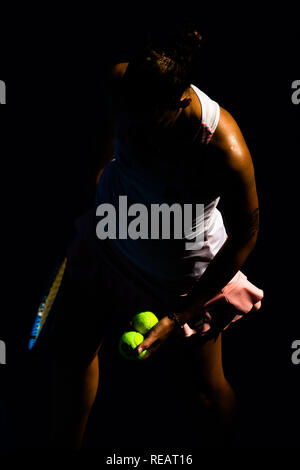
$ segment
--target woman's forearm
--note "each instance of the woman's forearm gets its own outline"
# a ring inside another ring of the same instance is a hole
[[[183,311],[177,315],[180,321],[183,322],[193,319],[199,312],[199,308],[207,301],[218,293],[234,276],[240,269],[255,246],[256,240],[256,236],[254,236],[244,242],[239,242],[229,237],[224,244],[213,260],[209,265],[199,281],[195,285],[186,298],[186,305]]]

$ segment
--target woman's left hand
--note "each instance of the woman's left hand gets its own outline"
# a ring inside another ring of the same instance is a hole
[[[142,351],[147,350],[147,352],[141,360],[148,358],[153,352],[157,351],[160,346],[166,341],[175,328],[175,322],[171,319],[169,317],[165,316],[151,329],[147,335],[142,343],[138,346],[137,351],[139,355]]]

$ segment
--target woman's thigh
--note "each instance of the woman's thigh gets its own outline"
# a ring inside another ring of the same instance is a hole
[[[222,334],[220,333],[217,337],[204,340],[200,337],[195,336],[188,338],[182,338],[174,339],[168,352],[168,355],[171,369],[176,377],[176,381],[184,394],[187,393],[191,398],[195,395],[197,398],[200,393],[206,394],[210,396],[222,389],[226,381],[224,374],[222,356]]]
[[[65,275],[56,300],[52,308],[53,321],[49,332],[45,337],[46,348],[53,356],[54,361],[62,365],[67,362],[75,367],[86,367],[93,359],[97,353],[104,339],[110,317],[109,307],[105,286],[100,283],[96,286],[92,283],[84,283],[76,281],[72,277]]]

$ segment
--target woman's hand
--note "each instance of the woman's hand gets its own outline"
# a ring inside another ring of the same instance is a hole
[[[170,335],[175,329],[176,326],[175,321],[166,316],[165,316],[151,329],[147,335],[142,343],[138,346],[137,351],[139,355],[142,351],[147,350],[147,352],[141,360],[148,358],[153,352],[157,351],[160,346],[167,340]]]
[[[149,332],[142,343],[136,348],[137,353],[140,354],[145,350],[148,350],[141,360],[148,358],[152,353],[157,351],[162,344],[166,341],[173,331],[175,331],[179,326],[184,324],[194,318],[195,314],[199,313],[199,306],[197,302],[189,308],[183,311],[175,313],[176,320],[171,318],[168,316],[164,316]]]

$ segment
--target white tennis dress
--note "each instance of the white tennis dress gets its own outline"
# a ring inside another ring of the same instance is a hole
[[[129,139],[129,129],[123,122],[116,122],[115,133],[115,157],[107,166],[98,183],[96,202],[97,207],[102,204],[111,204],[117,211],[117,225],[120,216],[125,218],[125,214],[119,213],[119,196],[126,196],[128,206],[135,204],[142,204],[151,210],[151,204],[180,204],[182,208],[186,204],[203,204],[199,198],[199,179],[183,156],[181,165],[175,165],[172,169],[165,163],[162,155],[152,167],[139,162],[139,156],[144,150],[139,143],[135,144],[133,139]],[[192,222],[186,230],[182,239],[142,239],[122,238],[117,237],[108,240],[114,247],[143,272],[153,277],[165,285],[178,286],[180,289],[201,277],[208,265],[225,242],[226,238],[226,233],[221,213],[217,208],[220,197],[206,202],[202,206],[204,210],[202,214],[193,216]],[[200,100],[202,111],[202,121],[194,140],[198,139],[203,146],[207,146],[217,127],[220,115],[220,106],[195,86],[191,85]],[[186,242],[192,238],[197,237],[192,250],[187,248]]]

